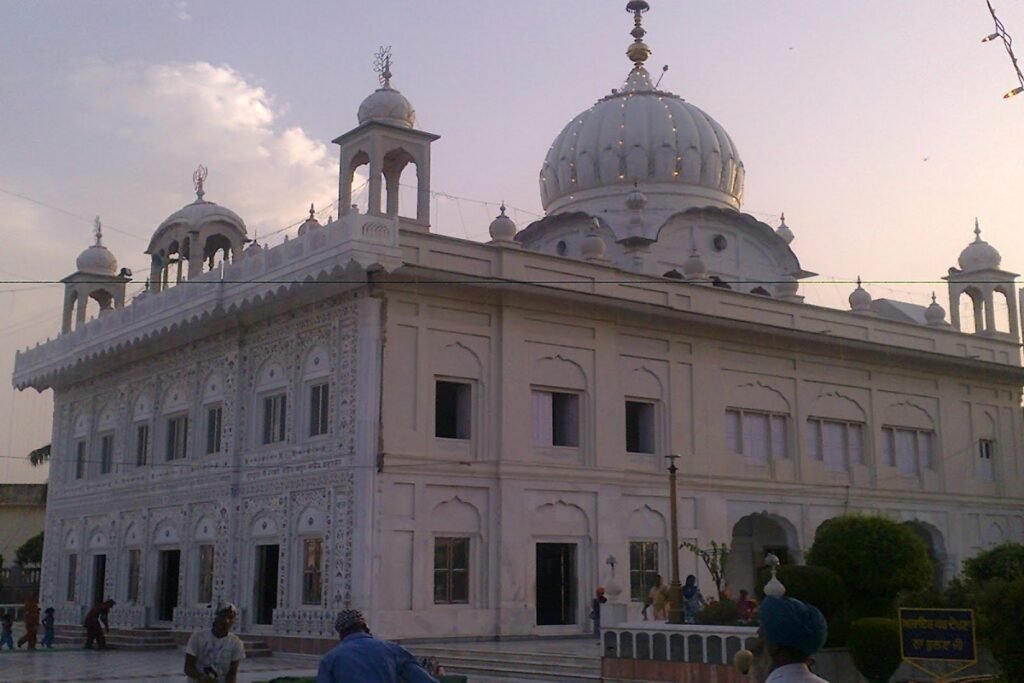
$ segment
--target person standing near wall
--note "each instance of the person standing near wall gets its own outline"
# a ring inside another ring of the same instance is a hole
[[[18,649],[27,643],[29,650],[36,650],[37,638],[40,616],[40,609],[37,601],[34,595],[31,595],[25,599],[23,618],[26,631],[17,642]]]
[[[86,615],[83,621],[83,625],[86,629],[87,638],[83,649],[92,649],[93,643],[96,642],[96,648],[100,650],[106,649],[105,632],[109,632],[109,610],[116,604],[114,600],[108,600],[101,602],[97,601],[93,607]]]

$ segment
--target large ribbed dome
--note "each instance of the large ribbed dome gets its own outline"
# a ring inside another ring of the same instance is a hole
[[[549,213],[563,211],[580,200],[601,193],[594,191],[605,188],[621,191],[634,181],[649,187],[653,182],[661,192],[693,196],[690,203],[738,209],[742,198],[744,170],[738,151],[724,128],[702,110],[671,93],[655,89],[645,68],[637,64],[631,71],[624,87],[603,98],[569,122],[552,144],[541,170],[540,183],[542,204]]]

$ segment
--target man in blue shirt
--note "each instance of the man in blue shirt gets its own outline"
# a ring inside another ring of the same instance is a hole
[[[373,638],[362,614],[355,610],[342,610],[336,619],[335,626],[341,642],[324,656],[319,665],[317,683],[430,683],[439,683],[421,667],[410,653],[397,644]]]

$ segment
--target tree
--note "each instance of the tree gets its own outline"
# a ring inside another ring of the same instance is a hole
[[[978,639],[987,644],[1008,681],[1024,681],[1024,650],[1020,646],[1020,615],[1024,613],[1024,544],[1008,542],[981,553],[965,562],[963,582],[956,582],[957,588],[965,595],[967,604],[976,609]]]
[[[704,563],[710,573],[715,584],[719,599],[723,597],[724,574],[729,552],[728,545],[724,543],[720,544],[712,540],[710,549],[701,549],[694,543],[684,540],[681,545],[696,554]]]
[[[42,562],[43,543],[44,533],[40,532],[23,543],[16,551],[15,562],[20,568],[29,565],[40,565]]]
[[[923,541],[909,528],[897,522],[884,518],[859,515],[846,515],[829,521],[817,530],[813,544],[807,555],[807,564],[828,568],[840,576],[847,587],[851,619],[870,616],[887,617],[894,615],[898,595],[904,591],[922,590],[932,582],[933,566]]]
[[[28,458],[32,466],[39,466],[49,461],[51,454],[51,444],[47,444],[30,452]]]

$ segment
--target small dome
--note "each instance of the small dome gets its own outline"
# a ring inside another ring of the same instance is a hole
[[[948,326],[948,324],[945,320],[946,313],[942,306],[937,303],[935,294],[933,292],[932,297],[932,302],[927,308],[925,312],[925,316],[928,326]]]
[[[787,245],[791,243],[794,240],[795,236],[791,229],[786,225],[784,212],[780,217],[780,223],[776,230],[776,234],[785,241]]]
[[[491,223],[489,227],[489,233],[493,241],[499,241],[503,242],[512,241],[517,231],[516,225],[506,214],[506,208],[503,202],[500,207],[500,213]]]
[[[386,84],[369,95],[359,106],[357,117],[360,125],[370,122],[377,122],[404,128],[414,128],[416,119],[415,111],[407,98],[398,91]]]
[[[1001,262],[1001,256],[997,250],[989,244],[980,238],[980,228],[976,218],[975,225],[975,240],[962,251],[958,260],[959,267],[963,271],[973,271],[987,269],[999,269]]]
[[[647,198],[639,189],[638,184],[634,182],[634,186],[627,196],[625,204],[628,209],[634,211],[644,209],[647,203]]]
[[[100,217],[96,216],[94,224],[95,243],[81,252],[76,260],[76,269],[80,273],[109,276],[116,276],[118,272],[118,262],[113,253],[102,244],[102,227]]]
[[[116,276],[118,272],[118,261],[112,252],[101,244],[93,244],[86,249],[77,257],[76,264],[78,272],[91,274]]]
[[[848,299],[851,310],[855,312],[870,312],[871,308],[872,296],[861,286],[861,278],[857,277],[857,287],[850,295]]]
[[[298,235],[303,235],[311,230],[320,229],[323,227],[315,217],[314,205],[311,203],[309,211],[309,217],[302,223],[298,229]]]
[[[244,241],[246,236],[246,229],[244,221],[232,210],[209,201],[200,198],[174,212],[163,221],[154,233],[146,253],[152,253],[159,248],[157,244],[165,234],[175,226],[182,225],[195,229],[212,222],[220,222],[231,226],[239,233],[239,237]]]

